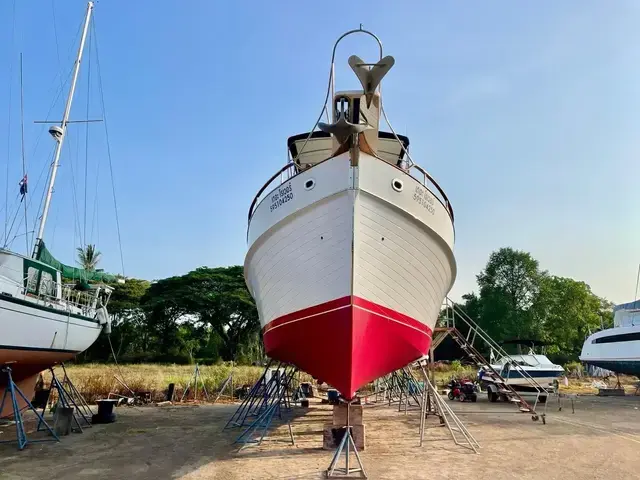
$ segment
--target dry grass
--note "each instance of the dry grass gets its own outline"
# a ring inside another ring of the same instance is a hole
[[[187,385],[192,382],[195,365],[178,365],[144,364],[123,365],[119,368],[112,364],[67,365],[68,373],[74,384],[87,400],[91,402],[101,398],[105,398],[111,393],[130,396],[125,387],[118,383],[115,376],[121,379],[136,393],[150,392],[153,400],[164,400],[166,391],[170,383],[175,383],[175,397],[180,398]],[[233,367],[229,364],[209,366],[200,366],[200,377],[209,393],[217,392],[233,370],[233,387],[236,388],[245,384],[253,385],[259,378],[263,370],[263,367],[239,366]],[[44,376],[47,383],[51,380],[48,373]],[[202,391],[201,383],[198,382],[199,390]],[[225,395],[230,391],[225,390]]]
[[[119,368],[112,364],[67,365],[67,370],[75,385],[89,402],[108,397],[109,393],[129,395],[126,389],[114,379],[117,374],[135,393],[150,392],[154,401],[164,400],[169,383],[175,383],[175,398],[181,398],[185,387],[193,380],[194,365],[177,365],[145,364],[123,365]],[[263,371],[263,367],[237,366],[232,368],[231,364],[200,366],[201,377],[209,394],[217,392],[233,370],[233,389],[245,385],[253,385],[259,378]],[[453,367],[445,365],[436,365],[436,384],[446,385],[452,377],[475,379],[477,372],[475,367],[463,366]],[[594,380],[602,382],[602,379],[584,377],[579,379],[570,377],[568,388],[561,384],[561,393],[595,394],[599,391],[593,384]],[[621,375],[620,380],[627,393],[634,393],[637,379]],[[48,373],[44,377],[48,385],[50,379]],[[615,383],[614,377],[609,383],[612,387]],[[301,380],[308,381],[312,380],[306,376]],[[198,388],[201,392],[201,383]],[[225,394],[230,392],[226,389]]]
[[[561,382],[560,390],[562,393],[581,394],[598,394],[598,388],[594,386],[594,382],[601,383],[607,383],[609,387],[614,387],[616,383],[616,377],[610,377],[607,382],[603,378],[583,377],[581,378],[569,378],[569,386],[564,386]],[[627,394],[632,394],[635,392],[638,381],[635,377],[623,375],[620,375],[619,379],[622,386]]]

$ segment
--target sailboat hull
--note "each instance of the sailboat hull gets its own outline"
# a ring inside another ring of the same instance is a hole
[[[38,373],[56,364],[70,359],[93,344],[102,330],[98,321],[73,315],[42,305],[34,305],[29,300],[0,295],[0,331],[2,335],[0,342],[0,365],[6,364],[12,369],[12,376],[27,398],[31,398]],[[7,378],[5,374],[0,374],[0,400],[7,385]],[[12,414],[10,406],[6,404],[0,412],[0,418]],[[25,403],[20,400],[20,406],[24,407]]]
[[[245,262],[245,278],[258,307],[267,355],[290,363],[338,389],[345,397],[351,398],[362,385],[406,365],[428,353],[432,333],[442,302],[455,279],[455,262],[453,256],[453,224],[446,207],[427,189],[410,175],[380,160],[362,153],[358,167],[352,167],[346,154],[322,163],[300,174],[276,189],[256,208],[249,230],[250,247]],[[310,178],[314,184],[313,190],[307,190]]]

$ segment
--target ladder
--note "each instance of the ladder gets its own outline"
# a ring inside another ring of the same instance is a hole
[[[498,389],[498,393],[506,398],[517,406],[522,413],[531,413],[533,421],[537,421],[539,417],[536,408],[541,394],[547,394],[547,390],[543,387],[524,369],[520,367],[510,355],[499,345],[451,299],[447,297],[445,300],[446,316],[444,320],[445,326],[434,329],[442,336],[450,335],[470,359],[479,366],[485,369],[485,377],[495,384]],[[527,402],[501,375],[483,356],[474,346],[477,339],[483,342],[506,359],[513,369],[519,373],[535,391],[536,397],[533,405]],[[468,331],[466,336],[456,328],[456,321],[467,327]]]

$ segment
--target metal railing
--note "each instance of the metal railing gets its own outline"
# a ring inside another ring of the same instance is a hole
[[[300,173],[297,169],[296,164],[290,162],[278,170],[261,188],[257,193],[249,208],[247,221],[250,222],[254,212],[257,207],[268,194],[263,196],[264,191],[275,182],[278,177],[280,177],[280,182],[272,188],[269,192],[270,193],[274,190]]]
[[[422,184],[441,202],[447,211],[453,223],[454,220],[454,213],[453,208],[447,196],[444,191],[434,179],[419,165],[414,163],[410,166],[409,170],[414,169],[423,175],[423,179]],[[434,192],[429,188],[428,183],[434,186],[440,196],[434,194]],[[413,178],[419,181],[416,177],[412,175]]]
[[[272,175],[258,191],[251,204],[248,213],[247,222],[250,223],[252,217],[260,203],[274,190],[283,184],[301,173],[295,163],[289,162]],[[453,208],[447,196],[444,191],[434,179],[422,167],[417,164],[412,164],[408,170],[404,170],[392,164],[391,165],[419,182],[443,205],[453,222],[454,220],[454,213]],[[307,171],[335,157],[330,157],[320,162],[319,162],[304,170]],[[411,173],[411,169],[414,169],[422,175],[422,181]],[[264,192],[280,178],[280,179],[266,195]],[[431,186],[436,190],[435,194]]]
[[[96,311],[97,298],[95,290],[84,291],[75,289],[73,285],[52,281],[40,280],[40,284],[37,292],[31,291],[27,285],[30,280],[29,276],[20,271],[5,266],[0,266],[0,275],[4,276],[4,281],[13,285],[19,290],[21,294],[30,299],[35,301],[34,303],[72,313],[80,312],[84,315],[91,315]],[[14,280],[16,275],[7,276],[2,274],[3,271],[16,273],[22,276],[22,282],[20,283]],[[41,290],[46,283],[46,292]],[[57,294],[59,290],[61,294],[59,298]],[[78,312],[73,312],[74,308]]]

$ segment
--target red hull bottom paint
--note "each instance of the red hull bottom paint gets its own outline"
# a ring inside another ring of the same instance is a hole
[[[56,364],[73,358],[76,354],[72,352],[65,352],[41,350],[20,350],[0,348],[0,365],[5,364],[9,364],[12,370],[12,378],[26,397],[31,400],[34,394],[35,385],[40,372],[47,369]],[[4,407],[0,409],[0,418],[2,418],[13,415],[13,409],[8,395]],[[1,403],[7,386],[7,378],[5,374],[0,373],[0,401]],[[27,405],[18,394],[18,403],[20,409],[24,409]]]
[[[349,296],[286,315],[272,321],[263,329],[265,349],[270,358],[291,363],[319,380],[327,383],[338,389],[347,400],[353,397],[358,388],[375,379],[401,368],[427,354],[431,343],[431,329],[418,321],[387,308],[361,298]]]

